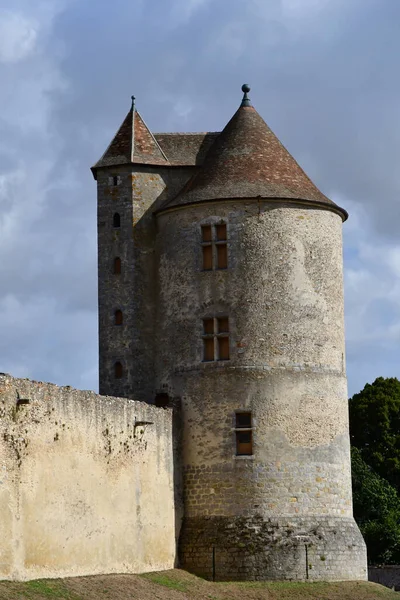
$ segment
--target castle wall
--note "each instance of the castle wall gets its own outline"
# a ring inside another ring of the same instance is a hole
[[[352,517],[347,395],[344,348],[341,217],[332,212],[281,203],[220,201],[159,214],[158,252],[159,260],[158,347],[157,365],[158,385],[167,387],[172,396],[182,398],[184,496],[185,512],[180,547],[181,566],[210,578],[214,548],[218,579],[306,578],[305,544],[310,561],[310,579],[362,579],[366,577],[365,545]],[[228,270],[201,271],[201,224],[219,223],[223,218],[228,226]],[[220,315],[229,316],[230,361],[203,362],[203,319]],[[253,418],[253,456],[235,456],[235,411],[250,410]]]
[[[154,381],[154,345],[155,335],[154,326],[156,310],[156,279],[154,258],[155,222],[153,212],[166,197],[177,192],[192,172],[189,168],[167,169],[136,165],[99,169],[97,173],[98,201],[98,273],[99,323],[99,370],[100,384],[99,389],[101,394],[132,398],[153,403],[155,394]],[[123,375],[119,380],[114,377],[114,366],[117,361],[122,364]],[[123,314],[123,324],[115,325],[115,310],[121,310]],[[118,256],[121,261],[121,274],[114,274],[114,260]],[[121,219],[120,227],[113,227],[113,216],[117,212]],[[118,180],[115,186],[114,177]]]
[[[172,425],[171,411],[160,409],[132,400],[99,396],[93,393],[0,375],[0,578],[28,579],[32,578],[71,576],[117,572],[133,573],[173,568],[175,559],[175,536]]]

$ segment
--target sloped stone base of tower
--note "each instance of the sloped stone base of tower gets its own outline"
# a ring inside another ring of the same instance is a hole
[[[180,566],[187,571],[210,580],[224,581],[279,580],[319,580],[330,581],[367,579],[367,560],[365,543],[353,518],[332,518],[322,517],[302,518],[298,517],[266,520],[259,516],[250,518],[227,517],[186,518],[183,523],[179,546]]]

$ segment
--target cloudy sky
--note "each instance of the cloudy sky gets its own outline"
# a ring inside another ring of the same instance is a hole
[[[236,109],[241,98],[240,85],[246,81],[252,85],[251,98],[258,111],[323,192],[349,211],[351,219],[344,225],[347,362],[350,395],[378,376],[400,376],[400,75],[400,0],[112,0],[0,0],[0,372],[84,388],[97,389],[96,187],[88,167],[99,158],[129,108],[131,93],[135,93],[139,110],[153,131],[200,131],[221,129]]]

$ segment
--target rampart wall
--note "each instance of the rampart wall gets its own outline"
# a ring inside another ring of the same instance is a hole
[[[140,572],[173,568],[175,559],[175,535],[172,424],[172,412],[128,399],[114,398],[50,384],[18,379],[2,374],[0,378],[0,579],[25,579],[119,572]]]

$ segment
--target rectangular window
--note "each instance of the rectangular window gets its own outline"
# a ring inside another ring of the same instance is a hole
[[[252,446],[252,431],[236,431],[236,453],[238,456],[245,455],[253,455]]]
[[[237,412],[235,415],[235,426],[236,448],[236,455],[239,456],[253,455],[252,425],[252,417],[251,412]]]
[[[202,235],[202,266],[203,270],[219,270],[228,268],[227,235],[227,226],[224,222],[218,224],[208,225],[204,225],[201,227]]]
[[[207,245],[203,245],[203,270],[212,270],[213,268],[213,248],[211,244]]]
[[[227,263],[227,245],[225,244],[219,244],[216,246],[217,254],[217,269],[227,269],[228,264]]]
[[[215,224],[216,236],[217,241],[226,241],[227,237],[227,231],[226,224],[217,224],[216,226]]]
[[[204,361],[213,361],[214,359],[214,338],[212,337],[210,338],[204,338]]]
[[[211,242],[212,240],[212,229],[211,225],[203,225],[202,228],[202,241],[205,242]]]
[[[251,414],[250,412],[239,412],[237,413],[236,414],[236,428],[250,428],[252,427]]]
[[[218,342],[218,360],[229,360],[229,338],[227,337],[219,337],[217,338]]]
[[[203,320],[203,324],[204,334],[213,334],[214,332],[214,319],[212,318],[208,318],[210,319],[205,319]]]
[[[227,317],[218,317],[217,320],[218,331],[216,332],[219,334],[225,333],[229,333],[229,318]]]
[[[229,329],[229,317],[203,318],[203,361],[229,360],[230,356]]]

